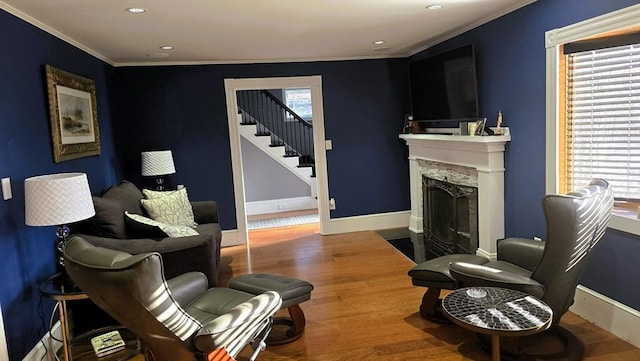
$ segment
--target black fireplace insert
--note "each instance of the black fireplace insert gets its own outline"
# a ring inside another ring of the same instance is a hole
[[[422,179],[423,201],[423,223],[424,239],[427,259],[433,258],[449,254],[460,253],[475,254],[478,247],[478,188],[469,186],[452,183],[446,177],[442,180],[434,179],[423,174]]]

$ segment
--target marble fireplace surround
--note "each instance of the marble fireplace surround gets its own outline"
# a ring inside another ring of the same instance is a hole
[[[496,240],[504,237],[504,158],[505,144],[511,140],[509,128],[503,128],[503,136],[466,136],[431,133],[421,134],[402,134],[398,136],[405,141],[409,148],[411,211],[409,230],[417,234],[423,233],[423,214],[422,175],[441,177],[447,176],[449,180],[456,179],[467,185],[478,187],[478,249],[476,254],[492,259],[496,258]]]

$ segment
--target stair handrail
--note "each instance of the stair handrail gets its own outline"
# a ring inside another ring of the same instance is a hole
[[[272,136],[272,143],[275,136],[276,143],[282,143],[285,147],[286,152],[287,147],[300,156],[305,156],[305,163],[314,164],[312,123],[304,119],[280,100],[267,90],[244,90],[238,92],[243,95],[238,97],[238,107],[242,112],[250,117],[252,122],[256,122],[259,126],[258,131],[265,130],[269,132]],[[291,125],[297,125],[303,127],[298,131],[292,130]],[[285,127],[286,122],[291,124]],[[251,96],[251,94],[256,94],[256,96]],[[261,101],[259,95],[263,97]]]
[[[263,94],[272,100],[294,117],[298,122],[309,128],[312,128],[312,124],[308,121],[298,115],[294,110],[290,108],[279,99],[276,97],[270,92],[266,90],[260,90]]]

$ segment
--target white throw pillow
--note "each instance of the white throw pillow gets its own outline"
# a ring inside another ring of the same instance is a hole
[[[199,233],[197,231],[190,227],[182,225],[173,225],[160,222],[140,215],[134,214],[129,213],[125,211],[125,215],[131,219],[137,222],[151,226],[154,226],[159,228],[170,237],[181,237],[198,235]]]
[[[186,187],[177,191],[161,192],[147,190],[143,190],[143,194],[149,199],[142,199],[141,203],[151,218],[157,221],[173,225],[182,225],[196,228],[197,224],[194,220],[193,210],[187,194]]]

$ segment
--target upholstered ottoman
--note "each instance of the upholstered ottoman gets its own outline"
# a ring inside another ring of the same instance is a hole
[[[282,344],[294,341],[302,336],[306,322],[304,314],[299,304],[310,299],[313,286],[309,282],[276,274],[264,273],[255,273],[239,276],[229,281],[228,286],[230,288],[256,295],[261,294],[266,291],[276,291],[282,296],[282,304],[281,309],[287,308],[290,317],[278,317],[274,318],[274,327],[267,340],[268,344]]]
[[[462,262],[480,265],[490,261],[486,258],[470,254],[452,254],[435,258],[421,263],[412,268],[408,273],[412,280],[412,284],[416,286],[420,286],[428,288],[423,297],[420,309],[421,316],[431,321],[441,323],[451,323],[442,313],[440,294],[442,289],[452,290],[459,288],[457,281],[451,276],[448,265],[452,262]]]

